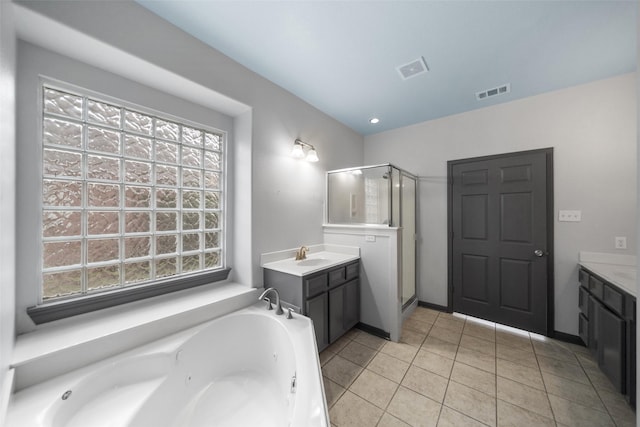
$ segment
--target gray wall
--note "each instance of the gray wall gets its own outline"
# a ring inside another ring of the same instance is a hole
[[[286,91],[243,67],[217,51],[212,49],[136,4],[128,1],[116,2],[93,1],[89,2],[48,2],[28,1],[20,4],[114,47],[251,107],[251,156],[252,190],[251,203],[252,221],[250,227],[251,249],[242,251],[245,257],[251,256],[252,274],[245,275],[254,286],[261,283],[258,255],[263,253],[322,241],[322,210],[324,195],[324,171],[362,164],[363,152],[363,137]],[[295,160],[288,156],[296,136],[314,145],[318,152],[321,162],[312,164]],[[246,193],[235,197],[248,197]]]
[[[236,190],[231,201],[234,211],[234,234],[232,266],[235,280],[253,286],[262,286],[259,262],[260,253],[322,242],[322,229],[325,171],[363,164],[363,137],[277,86],[255,74],[132,2],[61,2],[24,2],[16,9],[21,38],[134,80],[138,78],[131,64],[144,68],[151,86],[164,84],[165,91],[171,94],[189,89],[191,83],[202,89],[205,106],[215,102],[209,94],[215,92],[236,101],[229,110],[233,118],[235,164],[233,174]],[[296,137],[313,144],[318,152],[321,161],[313,164],[292,159],[289,153]],[[197,102],[197,90],[186,99]],[[49,22],[57,25],[54,39]]]
[[[391,162],[419,175],[420,248],[418,296],[420,300],[442,305],[447,305],[447,214],[446,161],[451,160],[549,147],[554,147],[555,261],[555,327],[558,331],[577,335],[577,264],[579,251],[613,252],[623,254],[636,254],[636,77],[634,73],[448,117],[365,137],[365,163]],[[557,222],[557,211],[566,209],[582,210],[582,223]],[[614,236],[627,236],[628,250],[614,250]]]
[[[0,237],[0,295],[0,425],[3,425],[4,409],[7,402],[9,393],[9,368],[14,341],[15,247],[15,143],[15,47],[14,20],[10,3],[2,1],[0,5]]]

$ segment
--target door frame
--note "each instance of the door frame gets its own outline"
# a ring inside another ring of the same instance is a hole
[[[455,165],[473,162],[506,158],[518,155],[537,154],[544,153],[546,158],[546,165],[547,223],[547,250],[548,254],[547,271],[547,336],[552,337],[555,331],[554,322],[555,317],[554,276],[554,203],[553,162],[553,148],[548,148],[522,151],[447,161],[447,218],[448,266],[447,270],[448,276],[448,299],[447,308],[448,312],[453,312],[453,190],[452,173]]]

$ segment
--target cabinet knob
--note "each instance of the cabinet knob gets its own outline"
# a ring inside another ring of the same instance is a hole
[[[536,249],[535,251],[534,249],[534,255],[537,257],[542,257],[546,254],[545,253],[544,251],[540,249]]]

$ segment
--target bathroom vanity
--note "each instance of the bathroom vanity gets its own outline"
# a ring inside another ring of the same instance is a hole
[[[630,404],[635,408],[636,344],[636,330],[635,262],[615,255],[588,253],[580,253],[579,286],[579,336],[592,353],[603,373],[609,378],[616,389],[625,395]]]
[[[296,310],[313,320],[318,350],[321,351],[340,337],[360,321],[360,268],[359,251],[351,250],[349,254],[326,251],[314,252],[312,247],[312,252],[307,259],[297,261],[291,258],[262,263],[265,288],[272,287],[278,290],[281,300],[296,306]]]

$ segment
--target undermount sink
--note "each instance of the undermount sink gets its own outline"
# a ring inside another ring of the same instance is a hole
[[[302,260],[295,260],[295,256],[299,249],[293,249],[272,253],[280,255],[278,258],[261,263],[262,267],[269,270],[276,271],[300,277],[328,268],[359,259],[360,252],[358,247],[353,247],[334,245],[319,245],[309,246],[310,254],[308,252],[306,258]]]
[[[297,260],[297,265],[300,266],[317,266],[325,264],[330,262],[330,260],[323,258],[315,258],[313,259],[309,259],[298,261]]]

